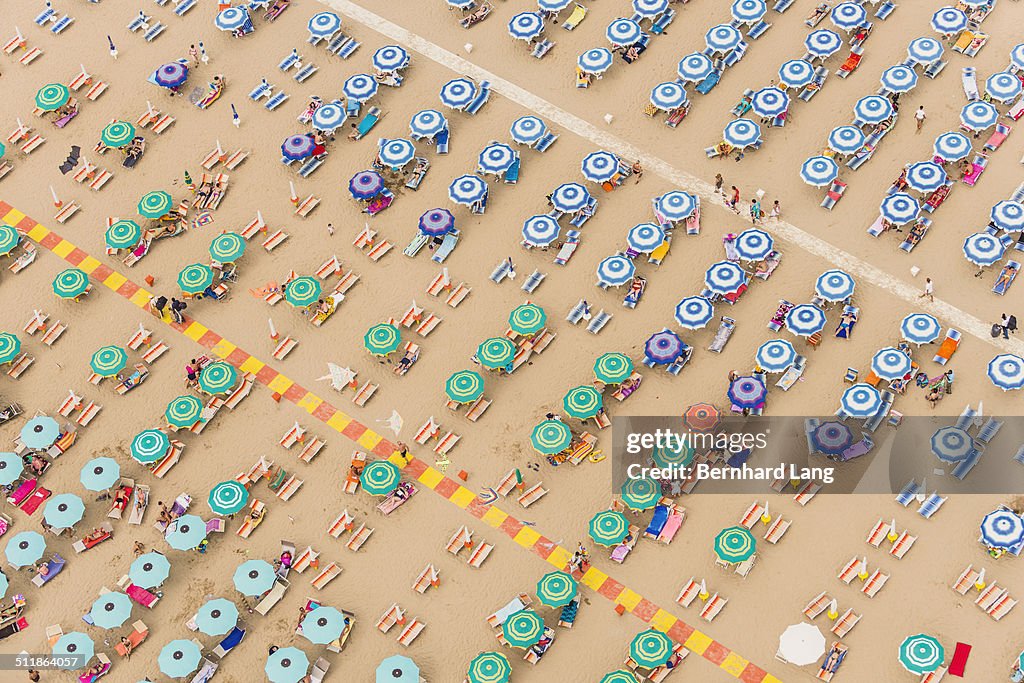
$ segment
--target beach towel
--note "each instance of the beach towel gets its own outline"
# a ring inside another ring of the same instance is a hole
[[[683,515],[677,512],[673,512],[669,517],[657,539],[667,543],[671,541],[683,522]]]
[[[660,535],[669,517],[667,506],[659,505],[654,508],[652,520],[644,533],[656,537]]]
[[[130,584],[127,588],[125,592],[132,600],[145,607],[150,608],[156,603],[158,599],[156,595],[145,589],[134,584]]]
[[[961,642],[957,642],[952,660],[948,668],[948,673],[954,676],[964,677],[965,669],[972,647],[971,645]]]
[[[621,543],[620,545],[616,546],[611,553],[611,559],[620,563],[624,560],[631,550],[630,546]]]
[[[52,492],[44,487],[39,486],[34,492],[21,506],[21,510],[30,515],[34,513],[44,501],[48,499],[52,494]]]

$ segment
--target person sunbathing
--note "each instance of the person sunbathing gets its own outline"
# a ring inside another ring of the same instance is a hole
[[[26,463],[34,475],[41,475],[47,470],[49,462],[35,455],[31,455]]]
[[[291,0],[275,0],[273,5],[264,16],[264,20],[272,21],[278,17],[290,4]]]
[[[132,642],[126,637],[122,636],[120,639],[120,642],[124,650],[124,655],[126,659],[130,659],[130,656],[133,646]]]
[[[90,542],[103,540],[107,536],[107,532],[101,528],[96,528],[91,532],[87,535],[83,537],[82,541],[87,544]]]
[[[50,573],[50,569],[48,563],[43,563],[39,564],[36,568],[36,573],[41,577],[47,577]]]
[[[916,224],[910,231],[906,240],[908,244],[913,245],[918,244],[925,234],[925,227],[920,224]]]
[[[737,107],[737,111],[736,115],[741,116],[749,111],[752,107],[752,99],[748,96],[744,95],[741,100]]]
[[[807,21],[811,22],[815,22],[819,20],[827,13],[829,9],[829,5],[826,3],[821,3],[817,5],[810,15],[807,16]]]
[[[1004,289],[1009,287],[1015,277],[1016,269],[1013,265],[1007,265],[1002,271],[995,284],[995,289]]]
[[[728,156],[732,152],[733,148],[730,144],[723,140],[717,144],[715,149],[717,154],[723,156]]]
[[[125,509],[129,501],[128,487],[120,486],[115,494],[112,509],[123,510]]]

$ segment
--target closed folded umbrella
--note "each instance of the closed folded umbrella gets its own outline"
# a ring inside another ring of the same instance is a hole
[[[375,460],[364,467],[360,477],[360,481],[365,491],[373,495],[387,495],[397,488],[401,477],[401,473],[397,466],[386,460]]]
[[[182,292],[195,294],[202,292],[213,284],[214,275],[211,267],[205,264],[196,263],[187,266],[179,272],[177,280],[178,285]]]
[[[199,667],[202,656],[201,647],[190,640],[178,639],[170,642],[161,649],[157,661],[160,671],[165,675],[171,678],[183,678]]]
[[[76,670],[84,668],[95,655],[95,645],[91,638],[85,633],[73,631],[61,636],[53,645],[52,654],[57,657],[74,657],[74,664],[60,667],[69,670]]]
[[[987,369],[987,375],[994,385],[1004,390],[1017,390],[1024,387],[1024,360],[1019,356],[1011,354],[999,354],[989,362]]]
[[[488,187],[486,182],[481,178],[475,175],[466,174],[458,177],[453,181],[449,187],[449,199],[457,204],[467,206],[471,206],[486,199],[488,192]]]
[[[599,151],[588,154],[582,161],[581,166],[582,174],[587,180],[598,183],[603,183],[611,180],[619,171],[619,158],[610,152],[603,151]]]
[[[117,461],[109,457],[98,457],[90,460],[80,469],[80,481],[87,490],[94,491],[104,491],[113,487],[119,481],[121,470]]]
[[[544,214],[532,216],[525,221],[522,230],[523,240],[527,245],[539,247],[544,247],[549,245],[558,238],[560,231],[560,224],[551,216]]]
[[[129,568],[129,577],[132,583],[142,588],[149,589],[159,586],[168,578],[170,571],[170,562],[162,553],[151,551],[140,556],[133,561]]]
[[[834,181],[838,176],[839,170],[838,164],[832,158],[824,156],[812,156],[805,161],[802,166],[800,171],[801,179],[808,184],[817,187],[828,185]]]
[[[937,137],[933,146],[933,150],[935,155],[948,162],[953,162],[958,161],[968,156],[972,150],[972,146],[970,140],[964,134],[957,132],[946,132]]]
[[[446,118],[438,111],[431,109],[418,111],[410,120],[410,131],[413,137],[417,139],[424,138],[431,138],[446,129],[448,125]]]
[[[242,563],[235,571],[233,577],[233,583],[236,590],[247,596],[259,596],[271,589],[275,582],[276,576],[273,566],[264,560],[254,559]]]
[[[891,347],[886,347],[875,353],[871,361],[871,370],[883,380],[891,381],[904,378],[911,373],[913,366],[912,358],[901,350]]]
[[[439,96],[442,104],[453,109],[460,110],[467,106],[475,97],[477,92],[475,84],[471,81],[465,78],[457,78],[449,81],[442,87]]]
[[[633,371],[634,365],[632,360],[624,354],[616,352],[610,352],[601,355],[595,360],[594,369],[595,377],[600,381],[606,384],[618,384],[630,377]]]
[[[699,82],[704,80],[714,69],[713,64],[709,57],[699,52],[694,52],[681,59],[677,67],[677,73],[682,80],[690,82]]]
[[[93,354],[90,361],[90,367],[94,373],[102,377],[109,377],[115,375],[127,366],[127,353],[122,347],[110,345],[102,347]]]
[[[904,340],[920,345],[930,343],[937,339],[941,331],[941,327],[936,318],[928,314],[917,313],[906,316],[901,323],[901,335]]]
[[[714,317],[714,307],[706,298],[699,296],[693,296],[682,299],[677,305],[675,311],[675,320],[682,327],[686,329],[700,329],[706,326]]]
[[[635,272],[635,267],[632,260],[624,256],[619,255],[606,258],[600,262],[597,268],[597,274],[598,282],[604,286],[617,287],[631,280]]]
[[[507,657],[503,654],[498,652],[482,652],[471,660],[467,673],[467,677],[470,683],[508,683],[512,669]]]
[[[752,261],[757,261],[762,259],[769,255],[773,249],[774,242],[771,236],[766,232],[760,229],[750,228],[739,234],[735,240],[735,247],[737,255],[741,260]]]
[[[300,649],[293,647],[286,647],[279,649],[269,656],[265,665],[265,672],[271,683],[297,683],[305,677],[309,667],[308,657]]]
[[[571,445],[572,434],[568,426],[558,420],[544,420],[534,427],[531,434],[531,443],[535,450],[545,455],[557,454]]]
[[[848,415],[855,418],[866,418],[874,416],[881,409],[883,401],[880,392],[874,387],[865,383],[857,383],[845,390],[840,399],[840,408]]]
[[[601,410],[603,403],[602,395],[591,385],[582,385],[569,390],[563,398],[563,408],[569,416],[581,419],[588,419],[593,417]]]
[[[671,656],[674,647],[671,639],[663,632],[653,629],[649,629],[636,635],[631,642],[629,648],[630,658],[642,667],[653,668],[665,664]]]
[[[199,398],[191,395],[182,395],[172,400],[168,405],[165,411],[165,417],[168,423],[172,426],[182,428],[190,428],[198,422],[201,416],[203,405]]]
[[[145,194],[140,200],[137,207],[139,214],[147,218],[151,218],[155,219],[160,218],[170,212],[173,202],[170,194],[164,191],[152,191]]]
[[[186,514],[174,520],[165,533],[165,539],[172,548],[183,551],[191,550],[199,546],[207,536],[206,525],[203,519],[196,515]]]
[[[697,201],[694,196],[682,191],[675,190],[662,195],[653,200],[655,212],[666,220],[673,222],[681,221],[693,215],[697,207]]]
[[[342,89],[345,96],[351,100],[361,103],[371,98],[377,93],[378,87],[376,80],[372,76],[365,74],[357,74],[348,78],[344,83]]]
[[[141,237],[142,231],[140,226],[135,221],[123,219],[117,221],[110,225],[105,234],[105,241],[107,246],[113,249],[131,248],[138,243]]]
[[[212,259],[220,263],[233,263],[244,254],[246,243],[243,237],[237,233],[233,232],[225,232],[214,237],[209,247],[209,253]]]
[[[792,365],[796,358],[797,354],[791,343],[786,340],[771,340],[762,344],[757,350],[755,357],[756,364],[765,371],[771,373],[783,372]]]
[[[38,561],[46,551],[46,542],[42,535],[33,531],[22,531],[9,539],[5,548],[5,556],[9,564],[17,568],[30,565]]]
[[[569,604],[576,596],[578,589],[577,581],[569,574],[561,571],[556,571],[544,575],[537,583],[537,595],[540,602],[547,606],[557,608]]]
[[[503,337],[495,337],[487,339],[478,346],[476,355],[482,366],[490,369],[501,368],[511,363],[516,352],[516,347],[511,341]]]
[[[727,261],[721,261],[712,265],[705,273],[704,283],[712,292],[723,295],[728,295],[737,292],[747,281],[747,275],[740,266],[733,262]]]
[[[45,450],[54,444],[61,434],[60,426],[54,418],[44,415],[39,415],[28,420],[20,431],[19,436],[22,443],[26,448],[33,450]]]
[[[723,140],[733,147],[741,149],[750,146],[755,145],[761,138],[761,131],[759,126],[752,120],[745,118],[738,118],[728,123],[723,130]]]
[[[208,601],[199,608],[196,617],[195,622],[201,632],[207,635],[216,636],[224,635],[233,629],[238,621],[239,613],[235,604],[230,600],[223,598],[216,598]]]
[[[89,284],[88,277],[84,271],[76,268],[70,268],[62,271],[55,277],[52,284],[53,290],[59,297],[67,299],[73,299],[83,294],[88,288]]]
[[[542,138],[546,132],[546,124],[539,118],[535,116],[524,116],[515,120],[510,129],[510,133],[514,141],[521,144],[532,145]]]
[[[735,48],[742,40],[742,36],[738,30],[729,24],[720,24],[713,27],[706,32],[705,37],[706,47],[715,52],[727,52]]]
[[[644,510],[652,508],[657,504],[661,497],[661,487],[655,480],[644,478],[628,478],[621,487],[620,491],[623,502],[631,509],[638,510]]]
[[[464,370],[452,374],[445,383],[445,392],[449,399],[462,404],[473,402],[483,395],[484,389],[484,381],[482,376],[474,371]]]
[[[604,73],[613,64],[613,57],[611,51],[605,48],[593,48],[584,52],[578,57],[577,66],[585,73],[598,75]]]
[[[65,493],[50,498],[43,509],[43,518],[46,524],[56,529],[64,529],[71,528],[83,518],[86,506],[80,497],[69,493]]]
[[[896,225],[901,225],[913,221],[919,216],[920,210],[920,205],[916,199],[907,193],[899,192],[888,196],[883,200],[880,206],[880,211],[883,218]]]
[[[401,342],[400,332],[396,326],[391,324],[383,323],[372,326],[364,336],[364,347],[374,355],[385,356],[397,350]]]
[[[631,45],[641,39],[643,33],[638,23],[631,19],[619,18],[611,22],[606,29],[606,37],[613,46],[620,47]]]
[[[622,542],[628,534],[629,523],[626,517],[620,512],[612,510],[604,510],[594,515],[591,519],[588,526],[589,534],[594,541],[605,546],[613,546]]]
[[[992,265],[999,261],[1005,252],[1005,247],[1001,241],[992,235],[983,232],[970,235],[964,240],[963,249],[964,256],[971,262],[982,267]]]
[[[556,188],[553,192],[550,199],[555,209],[564,213],[573,213],[587,206],[592,198],[589,192],[581,185],[577,183],[564,183]]]
[[[162,431],[155,429],[149,429],[138,433],[133,439],[130,445],[130,452],[133,458],[140,463],[147,464],[158,461],[164,457],[171,446],[169,437]]]
[[[216,484],[210,491],[208,499],[209,507],[214,514],[221,515],[232,515],[241,511],[246,505],[249,499],[249,493],[245,486],[234,480],[228,480]]]
[[[834,269],[824,272],[817,280],[815,286],[815,294],[830,302],[844,301],[854,294],[855,282],[852,276],[841,270]]]
[[[726,563],[739,563],[748,559],[756,552],[756,539],[750,531],[743,526],[733,526],[722,530],[716,537],[714,543],[714,551],[717,557]]]
[[[93,602],[89,614],[94,625],[100,628],[107,629],[119,628],[131,617],[132,607],[132,600],[123,592],[109,592],[102,595]]]
[[[817,58],[826,59],[840,49],[843,43],[839,35],[833,31],[826,29],[818,29],[808,34],[804,41],[804,45],[810,55]]]
[[[372,58],[372,62],[375,69],[382,72],[392,72],[407,67],[410,61],[410,57],[407,51],[399,45],[387,45],[378,49],[374,54]]]

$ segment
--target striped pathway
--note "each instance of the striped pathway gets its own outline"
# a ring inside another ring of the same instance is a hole
[[[567,568],[572,552],[493,505],[486,504],[472,491],[421,460],[413,458],[406,462],[393,443],[199,322],[187,318],[183,324],[163,321],[169,326],[244,372],[254,373],[257,381],[368,451],[397,465],[409,476],[489,526],[499,530],[518,544],[560,570]],[[689,649],[744,683],[782,683],[777,678],[598,569],[592,566],[580,579],[581,583]],[[151,293],[0,199],[0,220],[15,227],[30,239],[143,310],[148,310]]]

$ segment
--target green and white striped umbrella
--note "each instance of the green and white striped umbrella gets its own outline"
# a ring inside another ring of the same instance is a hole
[[[516,349],[515,345],[508,339],[501,337],[495,337],[486,340],[480,344],[477,350],[477,358],[484,367],[492,369],[505,367],[512,361],[515,355]]]
[[[231,391],[237,383],[237,371],[235,367],[223,361],[217,361],[206,366],[200,373],[198,383],[201,390],[210,394],[225,394]]]
[[[630,376],[634,368],[633,362],[629,357],[621,353],[614,352],[603,354],[596,359],[594,366],[594,372],[597,379],[607,384],[619,384]]]
[[[20,242],[21,236],[19,232],[13,227],[4,223],[0,223],[0,255],[6,255],[15,249]]]
[[[198,263],[194,263],[183,268],[178,274],[177,281],[178,285],[182,292],[194,294],[202,292],[213,283],[214,275],[211,267],[207,265]]]
[[[676,445],[671,447],[667,446],[653,448],[651,453],[653,461],[660,467],[668,468],[674,466],[683,467],[689,465],[693,458],[695,452],[692,446],[686,442],[681,442]]]
[[[541,330],[544,326],[546,322],[546,313],[539,305],[528,303],[519,306],[512,310],[509,317],[509,324],[512,330],[519,334],[528,335],[533,334]]]
[[[190,428],[198,422],[202,413],[203,405],[199,398],[191,395],[182,395],[172,400],[168,405],[165,411],[165,416],[168,423],[172,426],[182,428]]]
[[[288,283],[285,290],[285,299],[294,306],[299,307],[306,307],[317,302],[322,292],[322,287],[320,282],[313,277],[303,276],[295,279]]]
[[[91,370],[102,377],[109,377],[116,374],[126,367],[128,358],[127,353],[121,346],[109,345],[100,348],[93,354],[90,363]]]
[[[467,674],[467,677],[470,683],[508,683],[512,669],[507,657],[500,652],[482,652],[471,661]]]
[[[364,467],[360,477],[361,484],[366,491],[373,495],[387,495],[397,488],[400,481],[400,470],[396,465],[386,460],[375,460]]]
[[[137,434],[133,439],[130,445],[130,452],[133,458],[138,462],[145,464],[156,462],[163,458],[171,447],[170,440],[165,432],[155,429],[148,429]]]
[[[589,534],[597,543],[606,546],[612,546],[621,543],[628,534],[629,524],[627,518],[620,512],[612,510],[604,510],[593,516],[588,524]]]
[[[568,426],[558,420],[545,420],[534,427],[531,436],[531,443],[538,452],[547,455],[556,454],[568,447],[572,440],[572,434]]]
[[[225,232],[215,237],[211,242],[209,249],[210,256],[215,261],[222,263],[232,263],[242,256],[245,250],[246,243],[243,237],[237,233],[233,232]]]
[[[59,83],[51,83],[44,86],[38,90],[35,99],[35,103],[38,108],[44,111],[53,111],[66,104],[70,98],[70,91],[67,86]]]
[[[537,594],[541,603],[551,607],[561,607],[570,603],[576,595],[578,590],[578,584],[572,576],[564,572],[556,571],[544,575],[537,583]]]
[[[638,679],[629,671],[624,669],[620,669],[604,675],[599,683],[638,683]]]
[[[739,563],[748,559],[756,552],[756,539],[749,530],[741,526],[733,526],[724,529],[715,537],[714,550],[719,559],[728,563]]]
[[[132,141],[135,136],[136,131],[133,125],[125,121],[116,120],[107,125],[103,130],[100,137],[102,143],[108,147],[117,148],[123,147]]]
[[[384,323],[372,326],[364,336],[364,347],[374,355],[385,356],[395,351],[399,346],[401,342],[400,331],[395,325]]]
[[[588,419],[594,417],[601,410],[603,403],[602,395],[593,386],[582,385],[569,390],[563,398],[563,408],[568,415],[581,419]]]
[[[621,488],[621,496],[624,503],[630,508],[636,510],[646,510],[655,506],[661,495],[660,486],[656,481],[645,478],[628,478]]]
[[[922,675],[934,671],[943,664],[945,655],[943,646],[935,637],[923,634],[918,634],[906,638],[900,646],[898,658],[900,662],[907,670],[916,675]]]
[[[165,215],[171,210],[173,202],[171,195],[164,191],[151,191],[144,195],[139,202],[138,207],[139,214],[147,218],[157,219]]]
[[[452,400],[458,403],[469,403],[474,401],[482,395],[484,390],[484,381],[479,373],[468,370],[464,370],[452,374],[446,382],[445,389],[447,396]]]
[[[21,347],[20,340],[15,334],[4,332],[0,334],[0,364],[4,364],[12,362],[20,352]]]
[[[502,624],[502,633],[509,644],[515,647],[528,648],[539,642],[543,634],[544,628],[544,621],[535,611],[524,609],[510,615]]]
[[[134,246],[139,242],[142,232],[141,228],[135,221],[124,219],[115,222],[106,230],[105,237],[107,246],[113,249],[129,248]]]
[[[227,480],[219,483],[212,488],[209,494],[208,502],[211,509],[215,514],[224,515],[232,515],[243,509],[248,501],[249,493],[245,486],[234,480]]]
[[[663,665],[671,657],[673,646],[671,639],[663,632],[651,628],[636,635],[629,646],[630,657],[642,667],[651,668]]]
[[[59,297],[67,299],[73,299],[83,294],[88,288],[89,284],[88,277],[84,271],[76,268],[69,268],[58,274],[53,281],[53,290]]]

